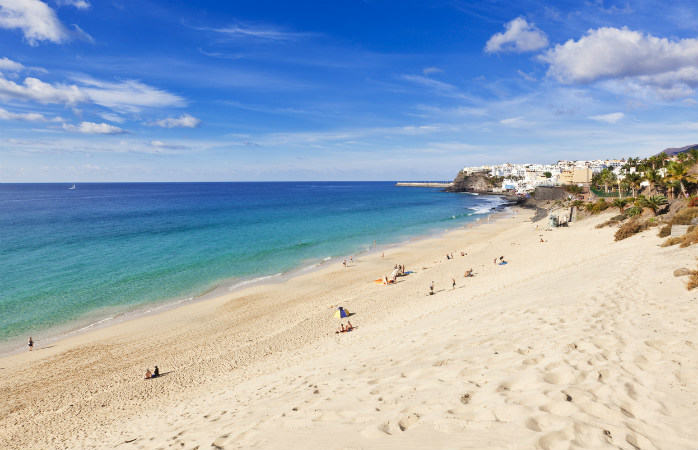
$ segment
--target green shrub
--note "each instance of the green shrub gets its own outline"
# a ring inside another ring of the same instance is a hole
[[[642,214],[643,210],[644,209],[638,206],[633,206],[625,211],[625,215],[628,217],[633,217]]]
[[[566,191],[573,194],[579,194],[582,192],[582,188],[577,185],[563,185],[562,188]]]
[[[595,202],[591,208],[591,213],[594,214],[598,214],[603,211],[610,207],[610,204],[605,201],[605,199],[601,198],[596,203]]]

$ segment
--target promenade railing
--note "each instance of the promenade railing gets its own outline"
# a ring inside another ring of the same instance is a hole
[[[618,190],[610,190],[607,194],[602,188],[601,190],[590,187],[590,191],[597,197],[610,198],[618,198],[619,196]],[[620,195],[621,198],[632,197],[632,190],[621,190]]]

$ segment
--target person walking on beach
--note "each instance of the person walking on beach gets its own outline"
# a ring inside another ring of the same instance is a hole
[[[30,335],[28,342],[29,350],[32,351],[33,351],[34,342],[31,336]]]
[[[434,293],[434,283],[435,282],[431,281],[430,286],[430,291],[429,295],[433,295]]]
[[[456,283],[454,278],[452,278],[452,289],[456,289],[455,288]]]

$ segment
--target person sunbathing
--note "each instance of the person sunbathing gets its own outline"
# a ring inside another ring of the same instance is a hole
[[[352,331],[354,328],[350,321],[348,321],[346,329],[346,331]]]
[[[145,374],[145,379],[150,379],[152,377],[152,373],[148,367]]]
[[[346,330],[344,326],[344,324],[341,324],[340,328],[336,331],[336,334],[340,333],[344,333]]]
[[[473,275],[473,270],[472,268],[470,269],[469,270],[465,272],[464,277],[472,277]]]

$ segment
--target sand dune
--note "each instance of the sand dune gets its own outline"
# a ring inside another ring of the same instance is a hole
[[[672,270],[695,265],[695,249],[661,248],[653,231],[613,243],[613,228],[594,229],[604,216],[551,231],[535,230],[526,211],[474,229],[464,229],[386,250],[384,254],[365,255],[346,269],[339,264],[274,285],[258,286],[224,297],[145,317],[58,342],[55,347],[0,360],[0,448],[407,448],[643,448],[696,448],[698,444],[698,373],[696,293],[687,292]],[[340,321],[331,316],[338,304],[348,308],[358,329],[348,334],[333,334]],[[389,274],[394,264],[404,264],[416,273],[399,278],[395,286],[376,285],[371,280]],[[141,380],[145,367],[158,364],[166,376],[150,381]],[[492,259],[504,255],[509,264],[497,265]],[[434,281],[436,295],[427,296],[429,282]],[[476,276],[463,279],[463,272],[472,267]],[[447,261],[444,255],[453,251],[456,257]]]

